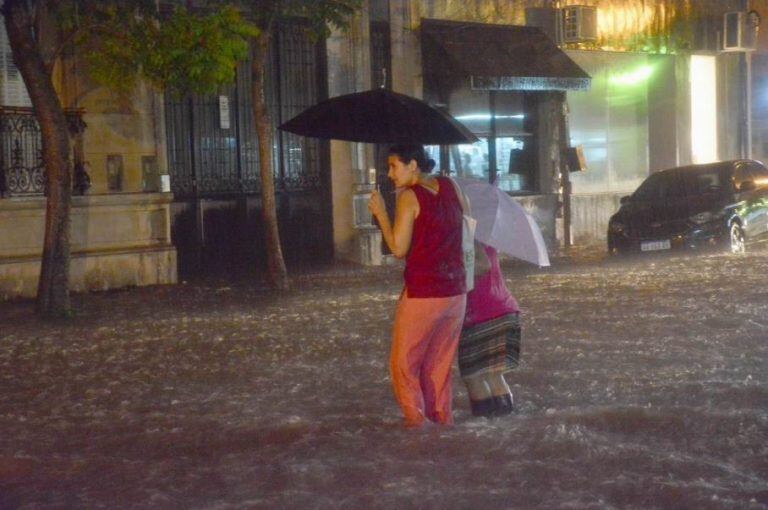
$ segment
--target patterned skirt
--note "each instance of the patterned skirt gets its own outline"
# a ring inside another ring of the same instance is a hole
[[[490,373],[504,373],[510,371],[518,365],[521,339],[521,329],[519,313],[512,313],[463,329],[460,339],[458,350],[458,359],[461,378]]]

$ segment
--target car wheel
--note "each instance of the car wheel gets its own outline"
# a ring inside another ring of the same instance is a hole
[[[729,242],[728,246],[731,253],[745,253],[745,240],[743,231],[740,225],[734,222],[730,227],[729,232]]]

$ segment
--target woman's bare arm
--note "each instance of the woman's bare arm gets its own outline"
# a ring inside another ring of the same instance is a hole
[[[369,209],[378,221],[386,245],[395,257],[402,258],[406,256],[410,248],[414,221],[418,214],[418,201],[414,192],[408,188],[399,192],[397,197],[394,226],[392,226],[382,198],[378,192],[374,191],[369,202]]]

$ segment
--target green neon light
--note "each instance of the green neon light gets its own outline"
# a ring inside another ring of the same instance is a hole
[[[616,85],[633,86],[647,81],[653,73],[653,67],[649,65],[645,65],[628,72],[614,75],[609,78],[609,82]]]

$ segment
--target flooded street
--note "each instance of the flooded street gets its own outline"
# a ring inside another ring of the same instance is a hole
[[[341,266],[296,277],[294,291],[277,295],[250,281],[212,281],[73,296],[78,315],[71,323],[47,324],[33,319],[31,303],[0,303],[0,509],[69,508],[132,508],[171,509],[322,508],[711,509],[768,509],[768,248],[762,246],[743,256],[715,254],[697,257],[647,258],[619,262],[586,257],[544,269],[506,263],[505,275],[523,310],[522,365],[508,378],[518,406],[517,415],[493,420],[471,417],[465,389],[454,371],[454,427],[404,430],[390,390],[387,369],[389,330],[400,285],[400,269]]]

